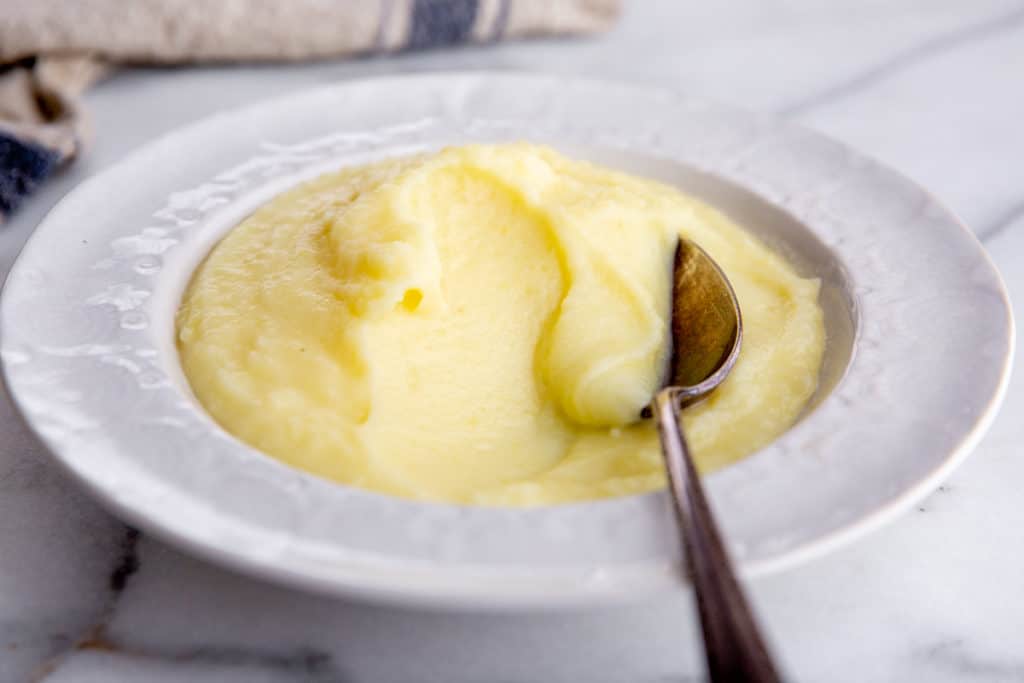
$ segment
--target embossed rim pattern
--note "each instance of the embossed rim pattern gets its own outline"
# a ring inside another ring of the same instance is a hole
[[[527,138],[550,144],[618,149],[678,163],[734,182],[789,213],[828,247],[849,274],[859,322],[855,352],[846,375],[814,412],[767,448],[706,480],[734,555],[748,575],[781,568],[827,550],[889,519],[928,491],[968,453],[989,424],[1005,391],[1013,348],[1013,325],[1002,281],[973,235],[927,193],[900,175],[818,134],[776,120],[661,90],[537,75],[477,72],[376,79],[333,85],[214,116],[155,141],[71,192],[44,220],[13,267],[0,302],[0,351],[11,394],[27,421],[64,466],[117,514],[158,536],[221,563],[310,589],[398,602],[478,607],[574,604],[627,599],[682,585],[665,492],[533,510],[473,508],[410,502],[343,487],[289,469],[227,436],[201,411],[182,379],[173,343],[172,313],[190,270],[223,232],[265,199],[303,177],[350,162],[450,143]]]

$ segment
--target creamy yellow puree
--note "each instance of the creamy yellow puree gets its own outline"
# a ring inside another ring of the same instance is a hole
[[[815,389],[824,342],[823,315],[817,303],[818,281],[800,278],[785,261],[720,213],[670,187],[562,157],[550,149],[524,144],[448,148],[439,153],[393,160],[323,175],[272,200],[235,228],[200,266],[183,300],[176,325],[184,370],[199,400],[221,425],[247,443],[293,466],[354,486],[411,498],[476,504],[533,505],[645,492],[665,485],[655,429],[637,417],[654,392],[665,363],[672,255],[678,234],[700,243],[725,269],[737,291],[745,321],[744,349],[729,379],[709,400],[686,411],[686,433],[703,470],[724,466],[763,446],[791,425]]]

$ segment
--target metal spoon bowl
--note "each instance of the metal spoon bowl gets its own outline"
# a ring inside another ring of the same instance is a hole
[[[688,569],[695,590],[710,679],[715,682],[732,681],[774,682],[780,680],[752,612],[738,582],[727,551],[720,536],[684,436],[679,413],[683,406],[700,400],[722,383],[736,362],[742,342],[742,318],[737,298],[724,272],[704,250],[689,240],[680,239],[674,258],[671,336],[672,348],[666,384],[655,396],[649,409],[656,419]]]

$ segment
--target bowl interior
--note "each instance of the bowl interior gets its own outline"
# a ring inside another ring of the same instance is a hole
[[[857,318],[851,282],[837,256],[805,225],[793,216],[749,190],[722,178],[678,162],[623,150],[600,147],[558,146],[565,154],[639,176],[646,177],[674,186],[716,208],[784,256],[802,276],[818,278],[821,283],[819,302],[823,308],[826,333],[826,345],[817,388],[801,415],[801,420],[811,413],[839,383],[849,366],[853,356],[857,325]],[[405,149],[352,158],[316,165],[290,177],[280,179],[239,200],[230,210],[218,214],[197,230],[203,234],[172,266],[163,291],[157,294],[164,331],[164,353],[173,358],[172,381],[202,410],[182,370],[175,345],[174,317],[189,282],[196,269],[220,239],[254,210],[277,194],[313,177],[343,167],[424,149]]]

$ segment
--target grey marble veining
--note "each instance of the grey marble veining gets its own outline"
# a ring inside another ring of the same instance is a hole
[[[977,22],[968,22],[915,43],[844,81],[838,82],[804,98],[784,106],[776,111],[784,117],[798,117],[825,105],[831,105],[870,88],[878,82],[917,65],[926,63],[931,59],[1008,32],[1012,32],[1024,26],[1024,8],[1018,8]]]
[[[1019,65],[1024,63],[1024,3],[989,0],[870,0],[704,3],[632,0],[622,24],[609,36],[574,43],[550,41],[352,62],[309,65],[126,71],[88,96],[98,139],[87,158],[44,188],[0,232],[0,274],[6,273],[19,247],[41,217],[69,188],[155,136],[217,110],[318,83],[397,71],[451,68],[528,68],[664,85],[790,117],[847,141],[921,181],[982,235],[1016,302],[1024,302],[1024,98]],[[680,601],[571,618],[557,615],[499,617],[388,610],[306,596],[219,569],[135,534],[102,511],[65,479],[15,417],[5,394],[0,396],[0,681],[199,681],[512,682],[700,680],[688,605]],[[893,525],[819,561],[757,582],[750,589],[788,670],[800,681],[1024,681],[1024,550],[1022,543],[1024,462],[1016,452],[1023,439],[1024,380],[1014,377],[1001,415],[977,451],[946,485]]]

